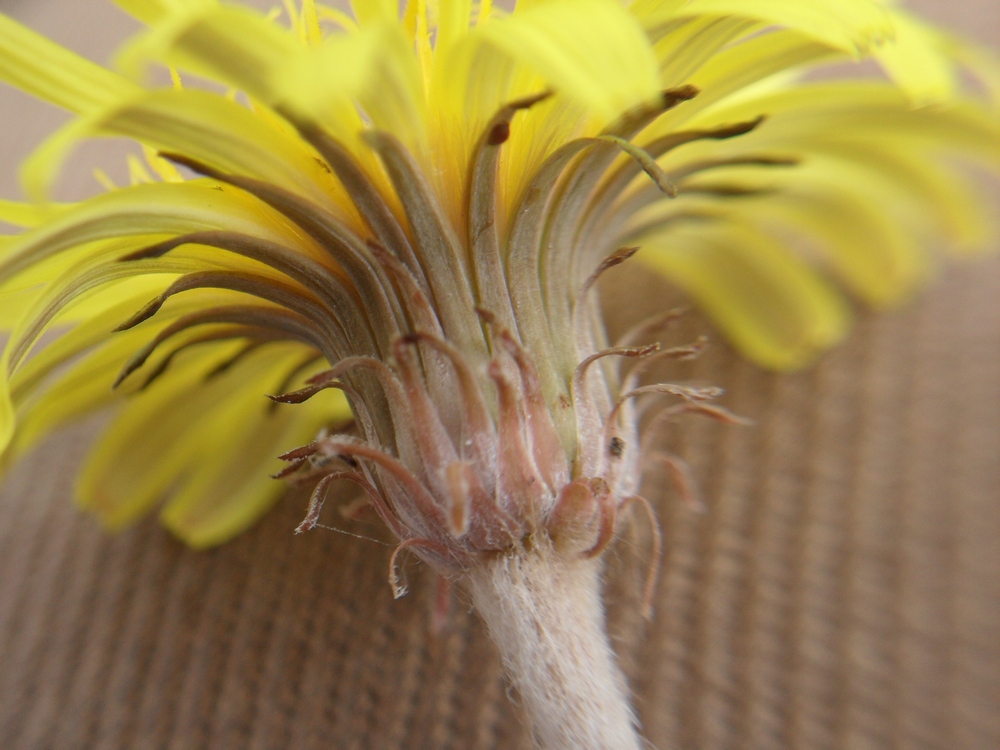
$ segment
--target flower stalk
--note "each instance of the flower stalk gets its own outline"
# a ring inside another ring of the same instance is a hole
[[[626,683],[606,636],[604,612],[600,594],[602,569],[601,560],[559,552],[548,539],[501,554],[468,572],[467,583],[476,611],[485,622],[524,706],[538,746],[550,750],[639,750],[642,746]]]

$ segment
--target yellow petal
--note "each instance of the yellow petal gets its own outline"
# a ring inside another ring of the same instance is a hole
[[[0,332],[9,331],[21,318],[24,309],[40,294],[37,288],[29,287],[10,291],[0,292]]]
[[[323,37],[322,30],[319,24],[319,18],[316,5],[315,0],[302,0],[302,11],[301,15],[302,35],[306,43],[314,46],[321,43]]]
[[[378,107],[378,82],[370,76],[373,66],[382,63],[376,41],[381,38],[376,28],[374,36],[363,32],[358,43],[342,34],[332,37],[320,45],[311,47],[304,44],[290,31],[283,29],[247,8],[223,6],[196,14],[178,16],[130,42],[118,56],[118,65],[131,76],[140,76],[147,62],[156,60],[222,82],[269,106],[290,110],[302,118],[320,120],[329,133],[357,152],[357,135],[364,127],[353,98],[365,90]],[[360,57],[344,57],[340,50],[345,45]],[[362,152],[362,160],[371,155]]]
[[[187,543],[195,547],[207,547],[223,543],[243,531],[253,523],[287,492],[287,486],[269,476],[284,466],[274,458],[281,452],[310,442],[322,428],[339,429],[352,418],[346,401],[340,392],[332,393],[322,406],[318,404],[310,411],[294,410],[267,412],[252,425],[245,423],[241,429],[229,430],[225,437],[228,450],[221,455],[217,464],[208,463],[164,509],[160,517],[165,525]]]
[[[144,144],[142,147],[144,159],[149,166],[163,182],[181,183],[185,180],[177,168],[170,162],[158,156],[155,150]]]
[[[4,455],[8,448],[14,435],[16,424],[16,419],[6,379],[0,376],[0,456]]]
[[[210,414],[216,399],[225,397],[223,380],[202,388],[197,387],[206,360],[202,356],[196,365],[161,381],[138,397],[132,398],[104,433],[89,455],[78,479],[75,494],[80,505],[94,512],[111,528],[121,528],[149,510],[153,504],[161,500],[183,471],[197,462],[199,449],[207,446],[197,428],[199,420]],[[212,353],[214,360],[220,361],[238,350],[239,344],[231,344]]]
[[[112,390],[111,385],[124,360],[143,344],[152,326],[119,334],[109,340],[111,328],[144,303],[163,284],[154,277],[131,280],[129,287],[120,289],[121,296],[113,300],[103,300],[104,307],[63,334],[21,365],[4,386],[16,405],[16,431],[4,457],[5,463],[20,455],[50,431],[70,420],[125,395],[128,389]],[[193,311],[176,304],[158,325],[166,325],[171,316]],[[7,374],[8,348],[5,352],[3,374]],[[99,348],[87,353],[95,345]]]
[[[134,337],[124,337],[71,365],[67,371],[61,372],[56,382],[46,383],[42,389],[30,390],[12,381],[16,413],[16,431],[3,459],[5,464],[17,459],[31,449],[42,439],[54,430],[105,406],[122,400],[127,394],[111,387],[122,360],[137,346]]]
[[[424,148],[426,114],[422,78],[410,41],[398,23],[370,23],[357,34],[341,34],[325,39],[323,44],[286,63],[274,76],[280,83],[282,101],[304,115],[325,124],[351,107],[359,106],[376,129],[392,132],[420,157]]]
[[[198,90],[152,92],[106,115],[96,125],[97,132],[133,138],[159,151],[179,153],[225,171],[250,176],[273,183],[316,201],[328,202],[336,186],[329,174],[319,166],[314,156],[301,140],[284,131],[277,131],[252,112],[222,96]],[[339,203],[346,203],[342,195]]]
[[[957,86],[956,70],[947,53],[942,36],[935,29],[903,11],[893,11],[892,15],[896,32],[894,38],[881,46],[875,51],[875,56],[885,70],[918,106],[939,103],[951,99],[956,92]]]
[[[783,128],[799,130],[808,126],[817,132],[872,137],[876,135],[902,143],[918,144],[970,156],[990,167],[1000,167],[1000,119],[978,103],[961,99],[950,102],[947,107],[914,109],[906,96],[895,87],[875,81],[837,81],[805,84],[715,108],[690,121],[692,127],[752,119],[765,114],[769,119],[760,130],[762,135],[766,132],[779,143]]]
[[[113,328],[130,316],[153,296],[162,291],[162,281],[155,277],[138,277],[129,286],[129,295],[100,310],[99,314],[81,321],[22,363],[10,378],[10,386],[15,402],[19,405],[39,390],[51,384],[47,379],[55,375],[63,364],[93,349],[95,360],[88,366],[98,368],[113,368],[116,375],[127,358],[178,316],[201,310],[208,306],[234,303],[234,295],[213,290],[197,290],[169,301],[154,319],[130,331],[111,335]],[[122,387],[122,392],[128,392],[130,387]]]
[[[361,25],[399,20],[399,5],[398,0],[352,0],[351,7],[355,17]]]
[[[323,4],[315,4],[317,19],[322,20],[329,21],[337,25],[340,29],[350,32],[356,32],[358,28],[356,20],[347,13]]]
[[[876,0],[838,0],[834,3],[827,0],[692,0],[677,11],[677,15],[740,16],[795,30],[834,48],[861,55],[894,35],[894,27],[888,11]]]
[[[64,211],[71,207],[71,204],[60,204],[49,202],[44,204],[20,202],[0,199],[0,221],[20,227],[34,227],[51,220]]]
[[[217,0],[114,0],[115,4],[136,18],[148,24],[155,23],[173,14],[196,12],[217,4]]]
[[[305,48],[293,33],[269,21],[263,16],[245,7],[229,6],[209,7],[193,13],[177,14],[127,43],[116,57],[117,66],[131,78],[141,77],[147,63],[153,60],[164,61],[179,69],[188,71],[231,85],[262,101],[271,102],[280,96],[271,78],[272,71],[280,69],[286,61],[304,52]]]
[[[269,477],[283,466],[274,457],[283,450],[310,442],[322,425],[314,421],[303,421],[286,410],[262,414],[258,411],[253,424],[243,420],[239,430],[226,429],[220,420],[214,444],[221,447],[211,461],[204,461],[178,494],[167,505],[161,513],[161,519],[165,526],[191,546],[201,548],[220,544],[245,530],[270,508],[288,490],[285,485]]]
[[[462,38],[468,33],[471,21],[472,9],[472,0],[440,0],[437,4],[437,15],[438,19],[435,46],[436,51],[444,50]]]
[[[976,44],[968,40],[952,36],[944,35],[944,43],[952,59],[983,88],[990,104],[995,109],[1000,109],[1000,61],[995,51],[987,47]]]
[[[657,72],[657,63],[648,39],[639,24],[616,2],[600,0],[553,0],[508,17],[496,18],[476,28],[475,32],[514,59],[526,65],[557,91],[582,104],[609,121],[625,110],[656,98],[660,89]]]
[[[136,92],[138,88],[126,79],[72,52],[16,22],[0,12],[0,79],[34,96],[76,113],[81,114],[105,107]]]
[[[6,280],[44,260],[66,251],[67,264],[76,255],[87,252],[86,242],[136,234],[148,236],[162,234],[175,235],[211,229],[223,229],[247,234],[298,247],[303,247],[303,240],[287,222],[255,200],[234,189],[216,189],[206,182],[189,182],[181,185],[171,184],[140,185],[99,196],[62,214],[55,220],[17,237],[6,249],[0,261],[0,280]]]
[[[58,177],[61,168],[76,145],[82,140],[92,133],[100,116],[106,110],[102,108],[93,110],[80,119],[72,120],[49,135],[42,142],[21,164],[19,174],[22,190],[35,202],[45,206],[48,201],[52,186]]]
[[[691,122],[700,122],[701,112],[717,113],[727,103],[726,111],[736,102],[746,102],[755,108],[755,113],[742,119],[752,119],[762,114],[770,115],[772,110],[759,103],[770,92],[768,82],[777,81],[776,90],[785,93],[788,88],[784,77],[806,66],[838,57],[834,50],[795,31],[777,30],[757,35],[714,53],[696,67],[681,60],[679,64],[665,66],[665,85],[693,84],[702,92],[694,99],[660,117],[646,132],[652,137],[672,131]],[[709,25],[705,30],[708,35],[707,43],[714,45],[727,40]],[[709,120],[714,123],[724,121],[723,114]]]
[[[775,236],[816,254],[820,270],[826,270],[871,305],[884,306],[894,304],[904,299],[929,273],[929,249],[922,246],[921,239],[905,231],[891,201],[885,203],[886,193],[873,190],[859,192],[845,189],[844,181],[869,176],[868,170],[853,170],[844,165],[829,165],[824,172],[793,176],[773,195],[757,200],[735,201],[726,213]],[[789,230],[794,231],[797,242],[789,241]]]
[[[691,223],[645,241],[638,257],[651,267],[669,278],[694,298],[739,350],[762,366],[780,370],[790,370],[809,364],[818,354],[844,337],[849,326],[850,314],[845,301],[807,265],[773,239],[748,227],[730,223]]]
[[[267,476],[280,467],[274,456],[311,439],[321,426],[339,426],[347,416],[345,400],[336,394],[306,410],[289,407],[270,408],[264,394],[277,387],[302,347],[283,344],[267,347],[222,374],[205,380],[200,373],[227,348],[199,357],[195,366],[176,374],[169,373],[146,392],[134,397],[126,412],[112,425],[87,466],[79,486],[79,500],[114,528],[126,523],[165,495],[172,486],[176,488],[162,513],[163,522],[187,543],[201,547],[220,543],[246,528],[282,494],[285,487]]]
[[[655,50],[660,63],[661,84],[665,87],[675,87],[690,83],[694,74],[704,65],[710,62],[721,52],[755,28],[754,22],[739,17],[723,18],[709,16],[689,19],[682,23],[674,23],[656,38]],[[781,49],[772,42],[773,52],[769,58],[781,55]],[[731,74],[743,69],[743,65],[734,65]],[[740,50],[743,44],[737,44],[734,49]],[[799,34],[796,39],[805,40]]]

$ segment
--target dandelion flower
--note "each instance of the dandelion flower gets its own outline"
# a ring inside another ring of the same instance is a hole
[[[670,279],[710,316],[732,344],[764,367],[800,368],[846,335],[852,297],[882,307],[901,301],[932,271],[935,246],[974,251],[989,238],[990,222],[960,160],[1000,169],[1000,68],[987,54],[877,0],[523,0],[510,12],[483,0],[356,1],[351,14],[307,0],[269,15],[210,0],[116,0],[147,26],[105,70],[0,15],[0,78],[78,115],[27,159],[21,177],[31,203],[0,202],[0,219],[25,229],[0,240],[0,317],[9,334],[0,369],[0,444],[8,465],[58,425],[105,406],[115,414],[78,478],[78,501],[116,529],[158,506],[165,526],[193,546],[215,545],[244,529],[274,502],[284,487],[268,475],[315,483],[313,502],[300,531],[315,526],[323,499],[335,481],[352,481],[398,541],[389,579],[398,595],[397,558],[405,550],[469,591],[498,646],[543,748],[639,748],[639,733],[605,634],[599,589],[602,556],[626,507],[652,510],[641,496],[640,414],[693,412],[733,422],[711,389],[645,381],[651,362],[695,356],[702,345],[659,346],[668,314],[641,323],[622,341],[607,341],[595,286],[602,274],[626,260]],[[47,199],[60,165],[77,141],[102,135],[133,138],[145,157],[129,161],[134,184],[70,205]],[[874,76],[809,75],[817,69],[866,59],[881,67]],[[173,81],[161,86],[147,82],[155,64],[168,67]]]

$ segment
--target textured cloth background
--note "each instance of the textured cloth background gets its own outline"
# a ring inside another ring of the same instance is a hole
[[[700,516],[680,506],[666,482],[651,480],[645,494],[656,501],[667,542],[653,623],[642,622],[636,604],[647,548],[640,533],[627,533],[614,550],[608,586],[611,631],[634,690],[644,730],[656,748],[871,748],[993,750],[1000,740],[1000,261],[948,268],[939,284],[902,312],[861,319],[852,340],[805,374],[778,377],[754,369],[719,342],[704,359],[671,374],[725,386],[725,405],[758,421],[752,429],[686,422],[666,440],[693,464],[710,512]],[[408,568],[413,594],[394,602],[385,579],[390,548],[327,530],[292,536],[306,500],[294,495],[250,532],[218,550],[193,553],[151,522],[111,538],[70,503],[73,473],[99,420],[61,433],[13,471],[0,489],[0,746],[3,750],[285,748],[527,748],[531,745],[503,681],[497,656],[476,618],[459,602],[447,633],[430,637],[431,577],[415,565]],[[133,25],[104,0],[0,0],[1,7],[101,62]],[[15,196],[15,164],[63,117],[5,89],[0,96],[0,196]],[[984,40],[1000,45],[1000,5],[994,0],[926,0],[913,5]],[[66,196],[92,193],[89,166],[112,163],[121,148],[113,143],[82,149],[63,184]],[[706,330],[707,323],[691,315],[676,336],[680,343]],[[651,299],[662,305],[664,290],[650,282],[632,278],[628,304],[642,298],[634,286],[648,283]]]

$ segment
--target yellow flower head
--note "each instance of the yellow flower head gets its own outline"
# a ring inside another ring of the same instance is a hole
[[[1000,168],[999,71],[986,55],[877,0],[523,0],[510,12],[483,0],[408,0],[357,0],[351,15],[307,0],[267,16],[215,0],[117,0],[149,27],[119,51],[115,72],[90,63],[0,15],[0,78],[79,115],[30,157],[21,176],[34,204],[0,203],[0,218],[27,228],[0,240],[0,311],[10,333],[1,368],[0,435],[9,462],[61,423],[113,403],[116,415],[79,476],[79,501],[117,528],[169,496],[162,520],[195,546],[217,543],[246,527],[280,494],[274,456],[286,451],[286,476],[356,482],[399,541],[446,573],[543,534],[561,549],[596,555],[613,536],[615,516],[639,487],[636,399],[669,395],[680,403],[667,408],[727,416],[708,404],[715,390],[640,384],[641,367],[656,357],[693,355],[698,347],[657,351],[653,320],[627,341],[607,343],[593,286],[600,273],[631,256],[684,289],[741,351],[766,367],[797,368],[842,337],[849,323],[848,294],[881,306],[901,300],[927,273],[936,244],[968,249],[982,245],[990,229],[974,190],[956,169],[956,155]],[[145,161],[131,161],[135,184],[69,206],[45,202],[48,186],[75,141],[94,136],[128,136],[142,144]],[[809,75],[816,67],[874,58],[885,75],[866,78]],[[173,83],[146,84],[152,63],[169,65]],[[641,362],[620,378],[621,361]]]

